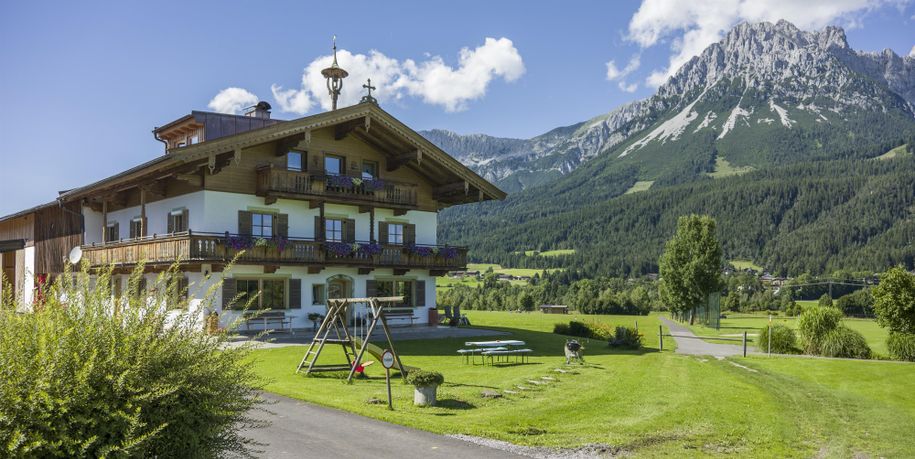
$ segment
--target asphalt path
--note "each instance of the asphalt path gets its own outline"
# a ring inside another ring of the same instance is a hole
[[[686,327],[662,317],[661,321],[670,329],[670,333],[673,337],[677,345],[676,353],[680,354],[695,355],[704,355],[718,357],[725,357],[738,355],[742,355],[742,346],[738,345],[721,344],[709,343],[701,339],[698,339],[695,334]]]
[[[252,414],[256,419],[270,422],[269,427],[247,430],[244,435],[260,443],[258,457],[271,458],[385,458],[411,459],[498,458],[518,458],[523,457],[501,450],[482,446],[458,439],[401,426],[272,394],[265,393],[264,398],[268,401],[267,412],[259,410]]]

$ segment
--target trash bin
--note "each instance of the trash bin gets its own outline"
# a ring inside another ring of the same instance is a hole
[[[429,326],[437,326],[439,322],[439,316],[437,308],[429,308],[428,313],[429,322]]]

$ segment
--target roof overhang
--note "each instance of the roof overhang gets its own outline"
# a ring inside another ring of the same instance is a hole
[[[249,147],[294,137],[309,138],[311,131],[331,127],[337,127],[336,135],[353,135],[395,155],[391,160],[409,162],[409,166],[440,185],[441,193],[438,197],[448,204],[505,199],[506,193],[480,176],[416,132],[373,103],[361,103],[352,106],[284,122],[230,136],[223,137],[172,150],[168,154],[92,184],[62,193],[57,200],[66,202],[106,192],[115,192],[145,180],[150,180],[185,166],[192,166],[214,161],[216,157],[230,155]]]
[[[0,253],[10,252],[23,249],[26,241],[23,239],[16,239],[14,240],[0,240]]]

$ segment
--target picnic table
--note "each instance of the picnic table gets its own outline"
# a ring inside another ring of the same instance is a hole
[[[475,363],[474,355],[479,352],[485,366],[485,358],[488,356],[494,365],[496,359],[503,356],[507,362],[508,357],[514,355],[516,359],[520,356],[523,364],[524,357],[533,351],[530,349],[511,349],[512,346],[517,347],[524,346],[526,342],[518,340],[494,340],[490,341],[473,341],[465,342],[465,346],[469,347],[469,349],[461,349],[456,352],[465,357],[465,361]]]

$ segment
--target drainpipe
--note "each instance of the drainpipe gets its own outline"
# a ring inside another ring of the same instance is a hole
[[[165,153],[169,152],[168,151],[168,145],[167,141],[160,138],[159,137],[157,133],[158,127],[154,127],[153,131],[152,132],[155,139],[156,140],[163,143],[165,147]]]

